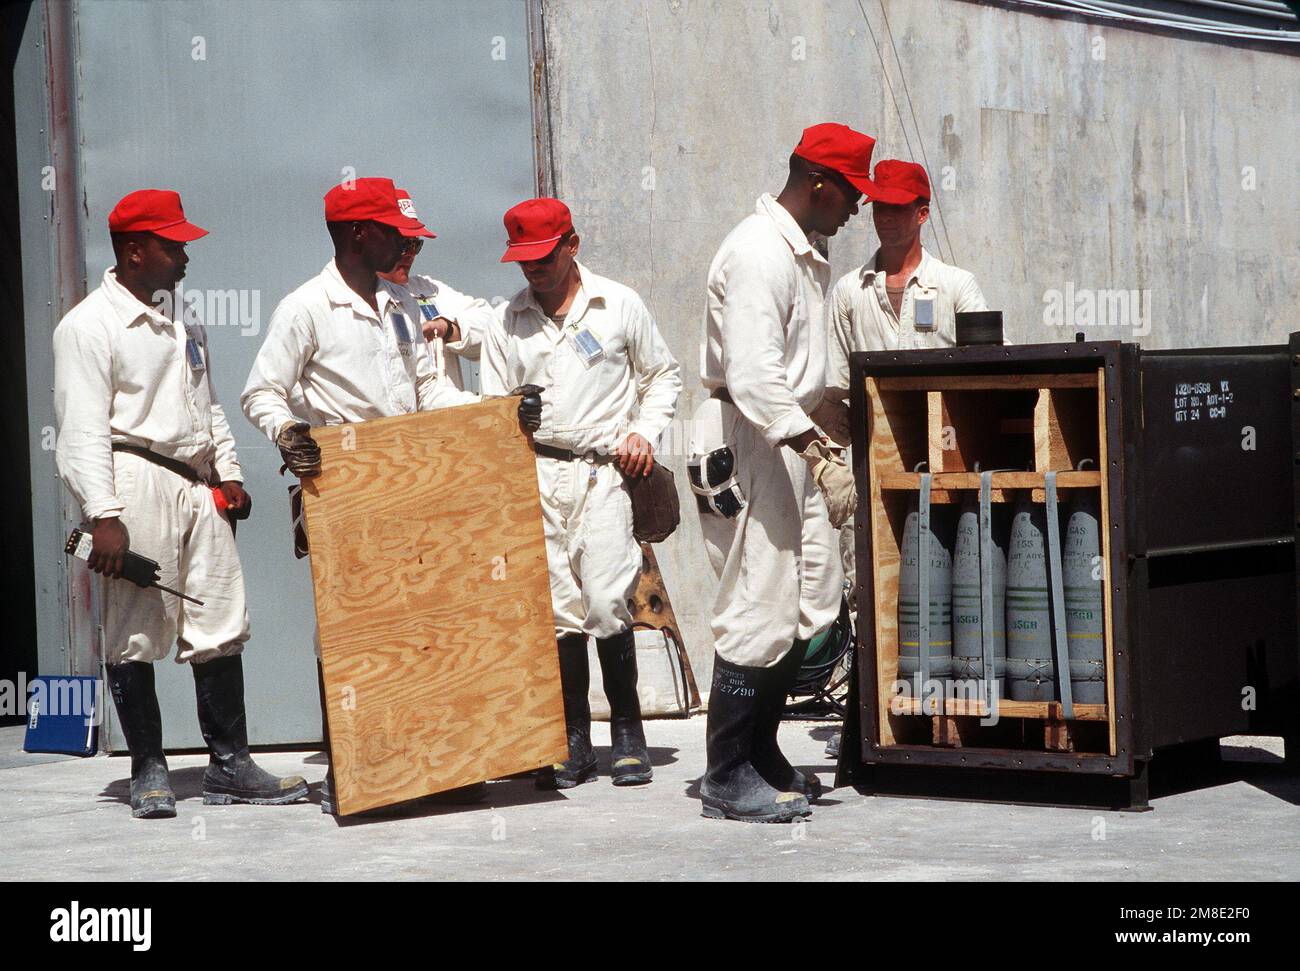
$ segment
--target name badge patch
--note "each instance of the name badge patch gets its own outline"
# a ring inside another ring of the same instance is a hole
[[[917,330],[931,332],[936,329],[934,313],[934,294],[919,289],[914,299],[914,323]]]
[[[403,313],[395,311],[392,314],[392,318],[395,335],[399,344],[410,344],[412,341],[407,321]]]
[[[194,372],[203,372],[206,367],[202,350],[197,340],[193,337],[189,337],[186,342],[186,354],[190,369]]]
[[[603,359],[605,355],[603,347],[587,328],[583,328],[572,333],[569,339],[572,346],[586,367],[590,368]]]
[[[420,298],[418,302],[422,316],[425,321],[432,321],[440,315],[434,300],[430,298]]]

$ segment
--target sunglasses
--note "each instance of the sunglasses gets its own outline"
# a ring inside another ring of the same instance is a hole
[[[424,242],[422,238],[408,238],[403,245],[403,253],[411,253],[418,254],[421,250]]]

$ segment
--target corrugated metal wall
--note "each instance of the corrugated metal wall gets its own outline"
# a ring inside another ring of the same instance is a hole
[[[386,175],[409,188],[425,221],[440,235],[417,259],[416,268],[481,296],[508,295],[518,288],[517,272],[499,264],[502,212],[534,189],[527,10],[520,0],[450,0],[375,4],[223,2],[158,3],[85,1],[51,10],[67,16],[76,47],[71,145],[76,149],[55,193],[41,192],[38,177],[23,186],[24,239],[34,242],[27,260],[30,411],[34,428],[52,425],[50,337],[69,272],[48,255],[51,217],[71,201],[66,240],[85,244],[76,272],[93,288],[113,259],[105,219],[115,200],[136,187],[161,186],[180,190],[189,216],[212,233],[189,247],[191,261],[185,285],[205,298],[215,386],[230,418],[257,511],[239,533],[254,635],[246,653],[250,734],[257,743],[286,743],[319,738],[308,564],[291,557],[285,489],[276,451],[241,415],[237,399],[276,302],[320,270],[333,254],[323,222],[322,194],[347,175]],[[51,453],[33,450],[42,668],[50,672],[88,665],[88,658],[69,658],[64,563],[54,544],[65,529]],[[50,108],[31,75],[41,75],[56,104],[66,92],[31,35],[19,123],[30,169],[51,146]],[[169,746],[200,745],[188,672],[163,664],[159,671]],[[239,303],[229,305],[215,295],[231,291]],[[72,574],[74,588],[85,575],[79,566]]]

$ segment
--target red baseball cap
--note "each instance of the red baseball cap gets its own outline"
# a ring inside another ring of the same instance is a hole
[[[871,201],[893,205],[908,205],[919,199],[929,202],[931,195],[930,183],[924,167],[916,163],[893,159],[877,162],[874,173],[874,178],[877,188],[875,193],[871,194]]]
[[[390,178],[359,178],[337,185],[324,195],[326,222],[373,221],[394,227],[407,237],[423,236],[432,238],[432,234],[416,219],[403,214],[398,201],[394,184]]]
[[[398,204],[399,211],[405,216],[419,223],[419,218],[416,212],[414,204],[408,191],[398,187],[395,191]],[[425,235],[429,238],[436,238],[436,234],[429,230],[421,224],[422,228],[426,228]]]
[[[837,172],[863,193],[873,198],[877,188],[870,176],[871,156],[876,142],[872,137],[837,123],[821,123],[805,129],[799,143],[794,150],[794,154],[809,162],[827,167]]]
[[[571,214],[567,206],[556,198],[536,198],[524,201],[507,211],[503,221],[508,234],[508,245],[500,262],[529,261],[540,259],[548,255],[555,247],[563,236],[573,229]]]
[[[188,242],[207,235],[208,231],[188,222],[184,215],[179,194],[173,190],[143,189],[129,193],[119,201],[109,215],[109,232],[149,232],[172,241]]]

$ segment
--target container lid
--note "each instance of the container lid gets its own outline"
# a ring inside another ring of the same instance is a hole
[[[956,342],[957,346],[974,345],[999,345],[1003,343],[1003,316],[1001,311],[970,311],[956,313]]]

